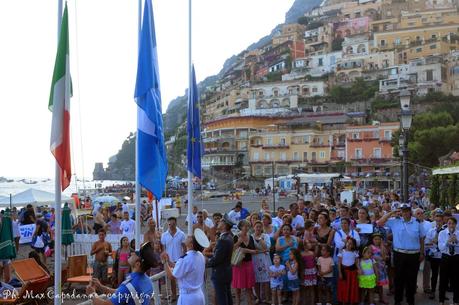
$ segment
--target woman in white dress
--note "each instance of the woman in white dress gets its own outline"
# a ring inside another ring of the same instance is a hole
[[[256,289],[256,293],[260,302],[269,302],[270,298],[270,289],[269,285],[270,281],[269,272],[269,268],[272,264],[271,259],[269,254],[269,250],[271,246],[270,236],[264,233],[263,232],[263,224],[260,220],[254,223],[254,234],[251,236],[253,237],[256,250],[258,250],[258,254],[254,254],[252,257],[254,267],[255,275]]]

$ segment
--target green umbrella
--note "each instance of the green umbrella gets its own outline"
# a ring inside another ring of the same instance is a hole
[[[62,245],[69,245],[73,243],[74,242],[73,233],[71,226],[71,219],[70,212],[71,214],[70,208],[69,208],[67,203],[65,203],[65,205],[62,211]]]
[[[16,250],[14,242],[12,226],[11,215],[9,207],[5,212],[2,218],[2,221],[0,235],[0,259],[12,259],[16,257]]]

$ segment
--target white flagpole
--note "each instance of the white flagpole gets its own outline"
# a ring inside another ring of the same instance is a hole
[[[61,283],[62,257],[61,253],[62,243],[61,235],[62,231],[61,226],[62,217],[61,204],[61,176],[60,167],[56,159],[55,168],[55,232],[54,236],[55,240],[54,251],[55,258],[54,271],[54,305],[62,305],[61,292]],[[57,39],[59,45],[59,40],[61,29],[63,6],[63,0],[58,0],[58,16],[57,20],[58,24]]]
[[[140,251],[140,244],[141,228],[140,211],[140,207],[141,187],[139,181],[139,156],[138,151],[139,151],[138,128],[137,130],[136,141],[135,164],[135,249]],[[138,0],[138,50],[140,50],[140,45],[142,13],[142,0]],[[139,116],[137,110],[137,122],[139,122]],[[136,106],[138,110],[138,106],[136,105]]]
[[[192,111],[190,101],[193,96],[192,87],[193,87],[192,82],[192,0],[189,0],[188,3],[189,20],[188,31],[189,40],[188,51],[189,73],[189,79],[188,100],[188,111]],[[188,170],[188,207],[187,212],[188,218],[188,234],[191,235],[193,234],[192,229],[193,224],[192,223],[192,216],[193,194],[192,173]]]

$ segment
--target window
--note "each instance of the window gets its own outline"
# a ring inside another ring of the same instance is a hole
[[[306,162],[308,161],[308,157],[307,159],[308,156],[308,153],[307,152],[303,152],[303,161]]]
[[[258,165],[256,165],[255,168],[255,175],[257,176],[261,176],[263,174],[263,170],[262,166]]]
[[[281,138],[280,140],[280,144],[281,146],[285,146],[286,144],[286,139],[285,138]]]
[[[437,45],[436,44],[432,44],[431,46],[430,44],[430,49],[436,49],[437,47]]]
[[[270,138],[268,138],[266,139],[266,143],[268,146],[272,146],[273,141],[272,140],[274,139]]]
[[[432,40],[435,40],[437,38],[436,34],[432,34],[431,37]]]
[[[389,130],[385,130],[384,133],[384,139],[387,140],[391,140],[392,138],[392,132]]]
[[[422,48],[416,48],[416,53],[418,53],[422,52]]]
[[[318,61],[318,66],[323,66],[323,58],[319,58]]]
[[[341,150],[337,151],[337,154],[338,158],[344,159],[345,155],[345,151],[344,150]]]
[[[380,159],[381,157],[381,148],[374,148],[373,151],[373,157],[376,158]]]
[[[309,136],[303,136],[303,142],[304,144],[308,144],[309,142]]]
[[[352,133],[352,139],[359,139],[360,137],[359,133]]]
[[[279,94],[278,90],[273,90],[273,94],[274,96],[278,96]]]
[[[280,160],[283,161],[287,160],[286,153],[285,152],[281,152],[280,155]]]
[[[265,153],[264,156],[265,161],[270,161],[270,153]]]
[[[311,160],[314,161],[316,161],[316,152],[312,152],[311,156]]]
[[[245,142],[239,142],[239,149],[242,150],[246,150],[247,148],[247,142],[243,141]]]
[[[380,39],[380,46],[382,47],[386,46],[386,42],[383,38],[381,41]]]
[[[253,155],[253,159],[254,161],[258,161],[259,159],[259,152],[254,152]]]
[[[320,151],[319,154],[319,158],[321,159],[325,159],[325,151]]]
[[[355,151],[355,159],[362,159],[363,157],[363,153],[361,148],[356,148]]]
[[[313,87],[312,90],[312,92],[317,93],[318,92],[318,88],[317,87]]]
[[[294,152],[293,155],[293,160],[298,161],[299,161],[299,152]]]
[[[401,43],[401,42],[400,38],[396,38],[394,43],[396,44],[394,45],[400,45]]]
[[[426,73],[426,81],[433,81],[433,70],[427,70]]]

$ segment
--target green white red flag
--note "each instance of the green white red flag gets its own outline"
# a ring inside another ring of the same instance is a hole
[[[70,136],[70,98],[72,95],[72,88],[69,64],[69,46],[68,17],[67,4],[65,4],[60,33],[57,52],[54,69],[50,95],[49,104],[49,110],[52,111],[52,121],[50,149],[56,159],[61,171],[61,186],[63,192],[69,185],[71,180]]]

